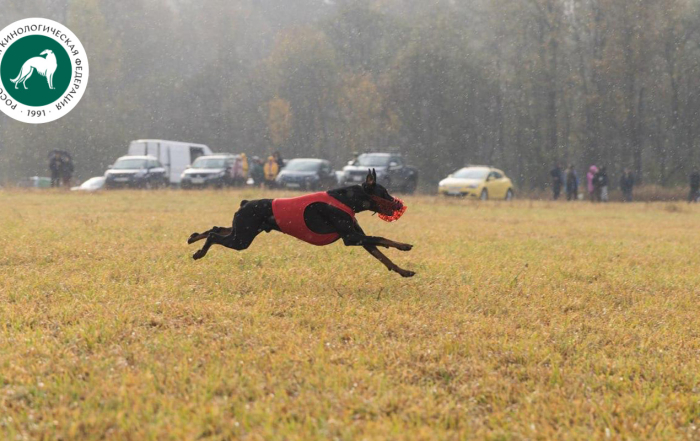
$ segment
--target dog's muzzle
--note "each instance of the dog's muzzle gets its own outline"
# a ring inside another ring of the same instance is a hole
[[[407,210],[407,206],[403,202],[403,201],[397,198],[393,198],[393,200],[387,200],[376,196],[372,196],[373,201],[376,205],[379,210],[378,214],[379,218],[387,222],[392,222],[398,220],[403,214]],[[381,212],[391,212],[391,215],[384,214]]]

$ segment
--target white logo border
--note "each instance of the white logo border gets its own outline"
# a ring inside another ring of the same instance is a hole
[[[62,45],[71,59],[71,79],[67,90],[62,96],[52,103],[38,107],[24,105],[16,100],[3,89],[4,85],[0,81],[0,110],[6,115],[18,121],[34,124],[39,124],[54,121],[68,114],[80,101],[87,87],[89,75],[89,67],[87,54],[82,44],[75,34],[64,25],[53,20],[42,18],[26,18],[14,22],[0,31],[0,42],[5,42],[7,37],[14,32],[15,36],[6,44],[5,48],[0,47],[0,65],[4,56],[6,48],[20,38],[30,35],[42,35],[53,39]],[[59,38],[61,34],[65,35],[70,44],[75,46],[72,49],[66,46],[64,41]],[[80,82],[76,83],[76,74],[79,69],[81,73]],[[44,31],[47,27],[55,31]],[[39,112],[31,116],[30,111]],[[37,27],[36,31],[31,30],[33,26]],[[20,29],[22,34],[17,34]],[[70,101],[65,101],[67,97]]]

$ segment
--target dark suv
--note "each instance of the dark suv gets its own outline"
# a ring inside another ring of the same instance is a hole
[[[276,184],[281,187],[291,189],[318,190],[326,190],[336,187],[337,184],[334,172],[329,161],[320,159],[308,158],[297,158],[287,162],[276,178]]]
[[[169,181],[167,177],[166,171],[162,164],[153,156],[125,156],[120,158],[105,172],[105,188],[155,188],[169,185]]]
[[[358,156],[355,160],[351,161],[343,169],[343,173],[341,179],[341,185],[346,186],[361,183],[364,181],[367,174],[367,170],[372,168],[376,170],[378,183],[384,186],[390,191],[397,191],[407,193],[412,193],[416,190],[418,179],[418,172],[416,168],[406,165],[404,160],[400,154],[396,153],[366,153]]]

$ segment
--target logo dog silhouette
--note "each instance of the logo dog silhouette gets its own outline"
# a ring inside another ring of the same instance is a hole
[[[39,56],[31,58],[24,63],[19,74],[16,78],[11,80],[15,85],[16,90],[21,82],[25,89],[27,89],[26,82],[35,71],[46,78],[50,89],[55,89],[53,85],[53,76],[57,68],[57,60],[55,54],[50,50],[48,49],[43,51],[40,55],[46,55],[46,58]]]

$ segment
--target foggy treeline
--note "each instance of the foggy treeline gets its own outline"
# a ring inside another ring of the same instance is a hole
[[[78,176],[101,175],[106,166],[125,153],[130,139],[158,138],[207,143],[213,150],[263,155],[279,150],[285,158],[314,156],[330,159],[338,169],[357,151],[397,149],[405,154],[409,163],[418,167],[424,184],[434,182],[467,163],[494,165],[505,170],[522,188],[542,187],[554,162],[575,163],[580,173],[591,164],[606,165],[613,179],[627,166],[647,183],[669,185],[685,181],[689,170],[700,161],[697,151],[700,109],[700,0],[211,0],[0,0],[0,28],[18,19],[36,16],[54,19],[67,25],[81,40],[89,55],[90,77],[87,92],[76,109],[56,122],[35,126],[0,118],[0,180],[12,181],[22,176],[47,173],[46,152],[57,147],[73,152]]]

